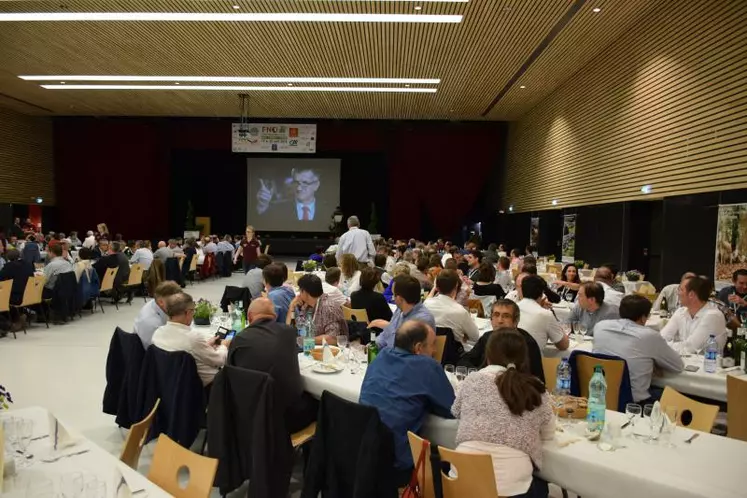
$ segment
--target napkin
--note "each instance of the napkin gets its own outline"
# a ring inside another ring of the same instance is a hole
[[[115,467],[115,477],[114,482],[116,483],[115,490],[115,494],[114,494],[116,498],[132,498],[132,492],[130,487],[119,469]]]
[[[555,432],[555,440],[559,448],[565,447],[576,442],[582,441],[585,439],[575,434],[567,432]]]
[[[75,445],[77,442],[77,438],[73,437],[61,423],[57,419],[53,414],[49,413],[49,417],[50,437],[52,444],[54,450],[60,450]]]

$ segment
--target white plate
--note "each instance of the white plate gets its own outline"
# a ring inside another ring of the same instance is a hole
[[[324,374],[331,374],[341,372],[345,368],[339,365],[329,364],[325,364],[317,363],[312,369],[313,372]]]

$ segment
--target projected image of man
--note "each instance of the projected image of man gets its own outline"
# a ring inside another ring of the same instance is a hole
[[[260,187],[257,194],[257,214],[273,217],[290,218],[297,221],[313,221],[317,215],[317,204],[316,193],[320,186],[320,175],[316,170],[309,168],[292,170],[291,175],[285,182],[286,191],[293,196],[293,202],[284,202],[280,200],[284,196],[277,192],[274,182],[270,182],[260,179]],[[277,202],[273,203],[273,197]]]

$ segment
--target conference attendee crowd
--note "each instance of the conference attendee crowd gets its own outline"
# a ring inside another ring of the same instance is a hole
[[[409,484],[416,463],[408,433],[420,434],[427,414],[459,420],[456,451],[490,454],[499,496],[536,497],[548,495],[548,484],[537,475],[543,465],[542,442],[554,437],[556,421],[551,396],[555,374],[542,366],[547,349],[570,350],[573,337],[584,334],[593,340],[592,353],[625,360],[629,376],[631,401],[643,405],[660,400],[663,391],[651,383],[656,372],[682,373],[684,364],[681,356],[702,353],[712,335],[722,349],[730,332],[747,319],[747,268],[735,271],[732,284],[716,293],[710,279],[688,272],[658,293],[629,290],[615,265],[603,264],[594,270],[537,258],[532,249],[507,251],[502,245],[490,244],[481,249],[479,240],[470,240],[461,248],[448,241],[374,240],[353,215],[338,242],[309,256],[317,270],[305,272],[300,261],[295,273],[266,252],[251,225],[244,235],[158,241],[154,252],[150,241],[124,242],[121,236],[88,232],[82,241],[76,233],[44,235],[23,230],[3,237],[0,264],[0,281],[11,280],[10,304],[14,306],[5,330],[19,331],[39,312],[21,305],[28,280],[41,270],[45,289],[40,307],[60,294],[54,291],[61,274],[74,273],[77,281],[103,282],[108,269],[117,268],[111,299],[132,301],[134,292],[150,296],[133,323],[120,323],[121,329],[137,336],[145,351],[184,352],[193,359],[210,418],[215,399],[239,388],[229,382],[232,367],[264,373],[271,381],[273,405],[287,439],[317,421],[317,438],[323,437],[320,401],[305,391],[299,359],[305,333],[319,346],[374,348],[379,354],[370,358],[360,390],[359,405],[375,409],[392,449],[370,456],[364,474],[386,467],[396,488]],[[212,329],[208,335],[193,323],[197,303],[184,287],[186,278],[230,274],[234,269],[243,273],[238,285],[246,300],[232,299],[229,308],[243,314],[244,327],[229,339]],[[319,460],[323,450],[312,447],[303,496],[317,496]],[[178,260],[177,278],[154,278],[155,268]],[[440,358],[446,353],[451,364],[470,373],[457,383]],[[130,286],[131,264],[143,269],[141,285]],[[646,325],[653,313],[667,316],[659,331]],[[92,308],[100,297],[94,289],[78,305]],[[364,431],[351,421],[336,431]],[[365,321],[349,319],[356,312],[365,312]],[[480,317],[489,323],[487,332],[477,325]],[[326,475],[325,480],[343,480],[342,476]],[[564,306],[568,312],[560,316],[555,312]]]

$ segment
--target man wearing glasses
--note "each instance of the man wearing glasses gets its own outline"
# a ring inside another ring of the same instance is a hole
[[[280,220],[289,218],[294,221],[305,222],[314,221],[318,216],[322,216],[325,221],[331,211],[324,202],[318,202],[315,195],[320,186],[320,175],[315,169],[307,168],[303,169],[293,169],[290,177],[286,182],[286,188],[293,194],[293,202],[278,200],[281,196],[276,189],[275,182],[271,180],[260,179],[260,187],[257,193],[257,214],[274,218]]]

